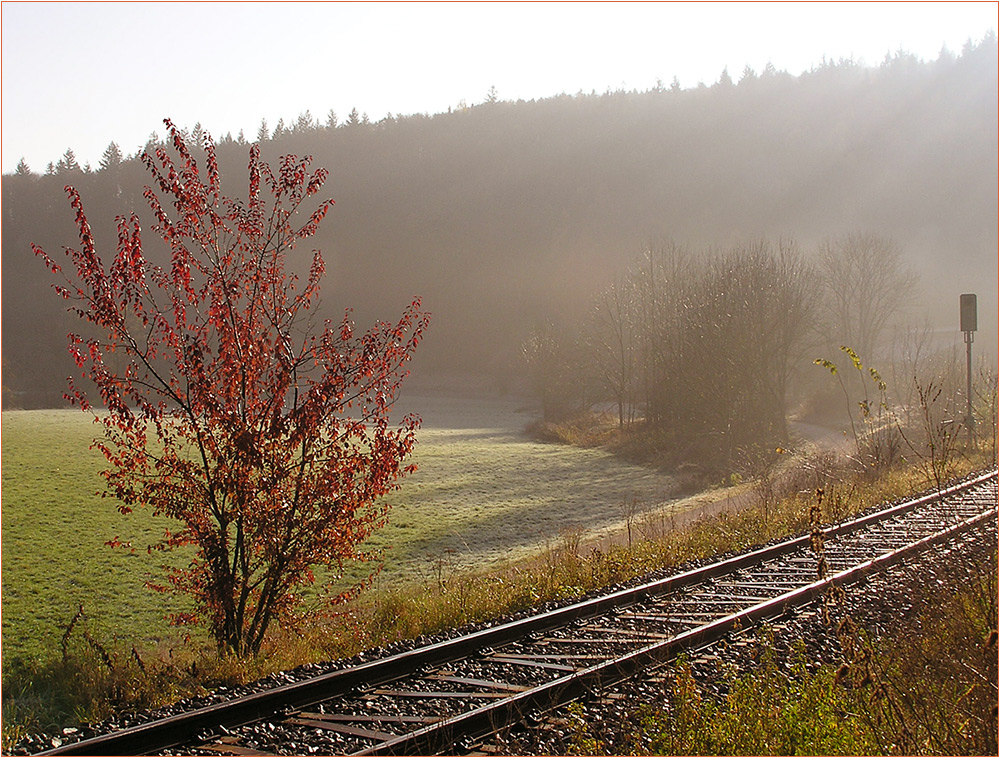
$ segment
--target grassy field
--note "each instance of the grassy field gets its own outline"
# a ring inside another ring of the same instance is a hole
[[[620,526],[631,503],[647,508],[669,501],[675,484],[670,476],[624,463],[605,452],[532,442],[521,433],[530,416],[512,401],[463,399],[416,395],[406,398],[405,409],[419,412],[425,418],[414,457],[419,469],[392,498],[390,525],[373,540],[385,550],[385,568],[378,582],[383,586],[428,578],[470,567],[488,568],[535,551],[559,540],[568,529],[594,536]],[[148,556],[144,549],[165,526],[143,511],[122,517],[111,500],[101,499],[103,457],[87,448],[98,429],[85,414],[68,409],[43,411],[4,411],[2,419],[2,637],[4,658],[26,656],[43,659],[59,654],[62,629],[83,604],[90,628],[102,638],[148,648],[172,643],[177,634],[162,619],[174,599],[154,594],[143,587],[144,577],[157,571],[163,555]],[[139,548],[134,554],[105,547],[104,542],[116,536]],[[669,507],[683,509],[698,503],[679,500]]]
[[[90,494],[100,488],[100,459],[86,450],[94,426],[76,412],[3,413],[3,726],[0,743],[5,751],[25,734],[98,720],[117,712],[154,706],[223,686],[235,686],[302,663],[343,658],[393,642],[496,618],[554,598],[566,599],[690,560],[743,549],[808,529],[816,486],[826,488],[819,520],[826,523],[925,489],[931,484],[923,465],[902,463],[872,474],[843,459],[805,453],[765,500],[754,486],[713,490],[685,499],[671,499],[675,484],[669,476],[634,467],[594,450],[533,443],[519,432],[530,417],[511,403],[413,396],[404,410],[420,410],[426,420],[416,457],[421,469],[394,495],[390,526],[378,537],[386,548],[386,569],[375,587],[334,617],[310,627],[304,636],[276,633],[264,655],[245,660],[214,657],[210,644],[177,646],[162,618],[166,600],[142,589],[142,576],[156,567],[144,552],[131,556],[102,547],[110,535],[145,545],[162,527],[141,513],[121,518],[110,503]],[[954,461],[953,476],[995,465],[995,450],[987,444]],[[82,603],[88,622],[76,626],[62,656],[61,631]],[[586,541],[605,532],[617,532],[595,545]],[[622,528],[628,511],[633,529]]]
[[[67,410],[5,411],[2,416],[2,540],[2,639],[4,658],[22,655],[45,658],[58,653],[61,627],[69,622],[82,604],[93,628],[108,638],[119,632],[140,635],[149,644],[172,635],[162,619],[169,599],[150,592],[142,585],[147,574],[157,568],[163,556],[149,557],[143,549],[133,553],[106,547],[104,542],[116,536],[141,548],[153,541],[166,524],[143,512],[130,517],[119,514],[112,501],[101,499],[103,456],[87,448],[98,429],[81,411]]]
[[[669,501],[676,486],[673,477],[623,462],[607,452],[534,442],[522,434],[531,417],[509,402],[453,399],[428,396],[411,399],[410,403],[422,412],[424,423],[414,458],[419,468],[390,499],[393,504],[390,526],[375,541],[388,546],[384,581],[409,580],[445,562],[449,568],[489,567],[546,547],[567,531],[579,530],[592,535],[620,527],[626,505],[635,501],[648,508]]]

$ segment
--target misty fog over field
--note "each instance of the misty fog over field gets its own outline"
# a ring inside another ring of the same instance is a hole
[[[323,251],[328,266],[320,311],[336,320],[347,306],[354,308],[358,325],[394,317],[414,294],[422,296],[434,319],[412,369],[421,382],[467,377],[494,392],[527,386],[522,350],[532,331],[550,323],[564,329],[583,322],[595,302],[647,249],[676,244],[699,257],[762,239],[775,246],[790,241],[808,262],[824,241],[855,233],[873,233],[893,242],[920,283],[897,321],[930,329],[938,343],[961,345],[957,305],[961,292],[979,293],[978,351],[995,348],[997,315],[997,42],[991,35],[957,53],[922,62],[902,50],[878,65],[828,60],[797,77],[773,69],[724,72],[716,84],[688,88],[667,82],[648,91],[607,91],[514,102],[496,98],[441,114],[372,119],[363,114],[301,114],[285,122],[262,124],[259,135],[216,134],[226,193],[245,193],[247,143],[259,139],[265,160],[289,153],[314,155],[314,165],[330,169],[326,190],[337,202],[313,245]],[[85,172],[66,154],[49,166],[26,166],[2,179],[3,393],[5,407],[59,406],[66,376],[74,372],[64,337],[75,326],[29,243],[55,251],[77,239],[62,186],[72,182],[80,191],[97,239],[109,255],[115,245],[115,214],[148,211],[140,193],[148,178],[138,159],[109,150],[100,166]],[[311,256],[300,250],[303,267]]]

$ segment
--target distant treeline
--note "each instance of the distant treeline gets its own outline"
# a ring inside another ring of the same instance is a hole
[[[826,62],[796,77],[770,68],[690,89],[671,86],[510,102],[491,94],[483,103],[432,116],[388,117],[376,122],[354,112],[342,119],[329,113],[322,123],[308,113],[253,134],[268,161],[286,153],[310,154],[332,173],[326,187],[338,203],[315,246],[324,251],[329,271],[321,309],[333,319],[352,306],[359,324],[395,314],[418,293],[435,316],[414,367],[418,373],[488,374],[502,381],[519,381],[525,373],[520,347],[539,324],[583,319],[594,300],[650,244],[670,239],[693,250],[727,249],[739,241],[794,237],[808,259],[824,240],[856,230],[875,232],[898,243],[906,262],[934,285],[928,303],[935,322],[950,328],[960,292],[979,290],[980,324],[995,325],[997,266],[997,40],[993,36],[927,63],[901,51],[872,66],[848,60]],[[65,351],[66,334],[76,327],[29,243],[54,251],[76,243],[73,218],[62,187],[72,183],[80,191],[100,246],[115,247],[115,215],[135,211],[149,221],[141,190],[149,180],[139,160],[111,144],[95,170],[80,167],[70,149],[41,174],[24,164],[2,180],[3,387],[5,407],[59,404],[65,378],[75,370]],[[247,137],[216,134],[225,191],[238,195],[246,187]]]

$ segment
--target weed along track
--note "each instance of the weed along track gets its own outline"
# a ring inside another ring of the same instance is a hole
[[[401,653],[160,720],[61,746],[44,754],[59,755],[178,753],[211,755],[324,754],[419,754],[469,752],[485,736],[514,723],[542,720],[544,713],[571,700],[589,697],[618,682],[741,629],[777,617],[822,597],[832,585],[848,585],[939,545],[961,539],[996,540],[998,507],[996,471],[967,480],[933,495],[904,502],[869,515],[663,579]]]

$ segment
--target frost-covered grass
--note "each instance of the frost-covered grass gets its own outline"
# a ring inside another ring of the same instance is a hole
[[[669,501],[676,484],[671,476],[625,462],[605,451],[542,443],[527,438],[522,431],[532,417],[517,410],[513,401],[483,401],[418,397],[409,402],[424,411],[424,424],[413,459],[419,469],[388,499],[393,505],[388,528],[376,537],[375,544],[388,546],[383,581],[411,580],[443,562],[451,568],[487,568],[539,551],[573,530],[593,536],[619,527],[631,502],[646,508]]]

